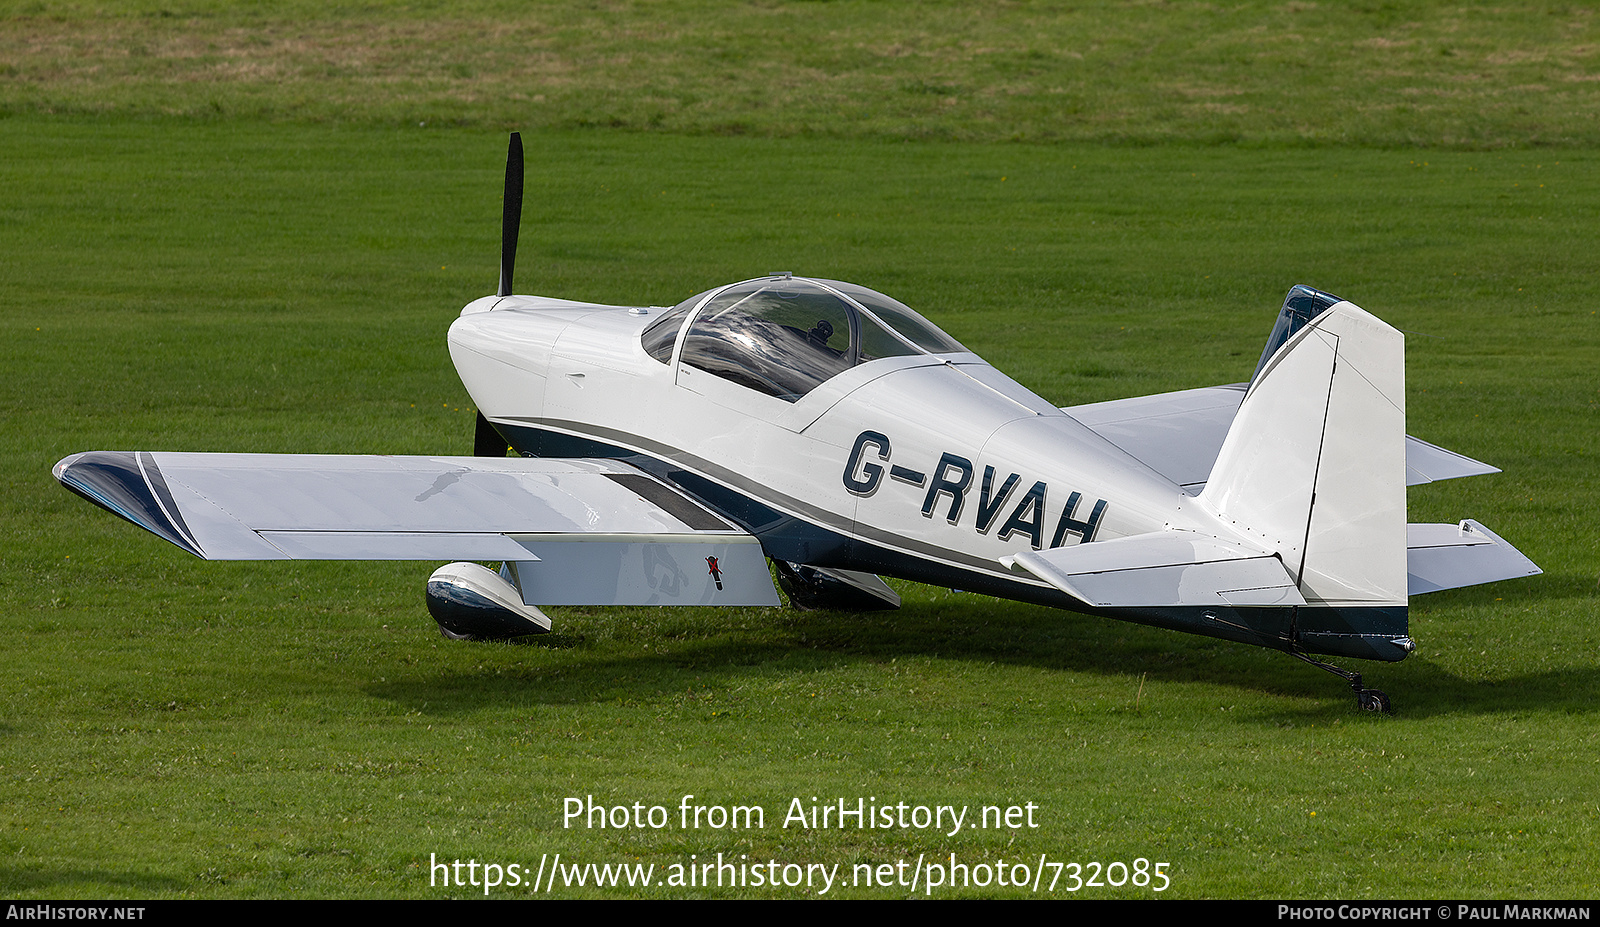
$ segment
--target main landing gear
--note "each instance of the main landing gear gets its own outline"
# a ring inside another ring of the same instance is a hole
[[[1290,654],[1300,660],[1338,676],[1349,682],[1357,700],[1358,707],[1364,711],[1393,713],[1388,696],[1380,690],[1364,687],[1362,673],[1347,670],[1316,659],[1302,652],[1291,650]]]

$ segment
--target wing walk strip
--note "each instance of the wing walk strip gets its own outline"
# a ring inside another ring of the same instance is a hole
[[[606,473],[606,477],[636,493],[642,498],[654,504],[695,530],[730,531],[737,530],[657,479],[641,473]]]

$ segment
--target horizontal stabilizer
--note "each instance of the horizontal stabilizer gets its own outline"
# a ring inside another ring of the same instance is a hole
[[[1208,479],[1220,449],[1245,394],[1245,384],[1234,384],[1101,402],[1062,409],[1087,427],[1193,494],[1198,494]],[[1501,472],[1498,468],[1407,435],[1405,441],[1406,485]]]
[[[1126,608],[1182,606],[1215,606],[1244,607],[1302,605],[1306,604],[1278,556],[1233,542],[1183,531],[1167,531],[1015,555],[1001,559],[1010,569],[1034,575],[1093,607]]]
[[[1408,595],[1413,595],[1541,574],[1542,570],[1515,548],[1478,522],[1468,519],[1456,524],[1407,524]]]
[[[1443,480],[1503,472],[1498,468],[1407,435],[1406,440],[1407,486]]]
[[[1245,384],[1234,384],[1122,399],[1064,408],[1067,414],[1157,472],[1194,494],[1203,488],[1245,394]]]

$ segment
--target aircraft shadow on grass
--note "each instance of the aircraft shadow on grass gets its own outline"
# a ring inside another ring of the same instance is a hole
[[[855,613],[825,610],[786,613],[775,628],[757,620],[729,628],[714,617],[636,633],[639,640],[659,639],[660,652],[584,660],[580,653],[588,644],[582,632],[561,631],[522,640],[516,650],[558,649],[574,655],[560,664],[487,665],[481,672],[418,674],[367,687],[368,694],[429,714],[450,715],[512,704],[597,704],[621,701],[651,706],[703,685],[721,691],[758,679],[809,674],[848,665],[919,659],[1001,664],[1126,679],[1126,699],[1107,698],[1103,685],[1091,687],[1107,711],[1156,710],[1173,696],[1155,685],[1199,683],[1248,694],[1281,696],[1316,703],[1260,709],[1263,720],[1309,723],[1347,716],[1344,705],[1328,702],[1316,676],[1293,664],[1276,662],[1258,650],[1194,638],[1176,638],[1160,629],[1107,623],[1096,619],[1047,612],[1012,603],[963,596],[941,603],[909,603],[895,613]],[[1407,689],[1415,691],[1401,718],[1522,711],[1588,714],[1600,708],[1600,670],[1560,670],[1477,680],[1448,670],[1424,656],[1402,667]],[[1557,583],[1541,583],[1498,604],[1502,607],[1543,599]],[[1041,697],[1073,698],[1073,684],[1064,682]],[[1460,593],[1493,601],[1493,588]]]

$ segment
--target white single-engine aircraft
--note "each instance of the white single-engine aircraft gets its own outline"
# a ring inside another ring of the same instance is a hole
[[[778,605],[767,560],[799,607],[882,608],[900,604],[880,574],[1274,648],[1346,678],[1364,709],[1388,710],[1387,696],[1310,653],[1396,662],[1409,654],[1407,595],[1540,573],[1521,553],[1479,523],[1406,524],[1406,486],[1497,469],[1406,436],[1403,335],[1348,301],[1301,285],[1290,290],[1250,382],[1060,409],[1019,385],[905,305],[863,286],[784,273],[713,288],[670,308],[610,306],[510,294],[522,195],[522,142],[513,134],[508,159],[499,294],[469,302],[448,332],[451,357],[480,412],[474,458],[91,452],[58,462],[54,475],[71,490],[204,559],[370,559],[503,561],[498,573],[472,562],[448,564],[428,580],[428,608],[448,637],[506,638],[550,629],[540,605]]]

